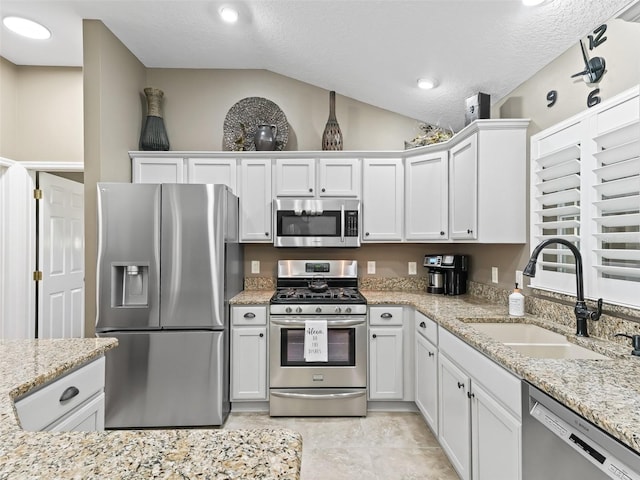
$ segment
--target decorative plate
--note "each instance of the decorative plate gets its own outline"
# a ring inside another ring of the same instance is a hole
[[[262,97],[248,97],[239,101],[230,108],[225,118],[223,126],[224,148],[234,151],[255,151],[254,136],[259,124],[277,125],[275,150],[284,150],[288,140],[288,122],[283,112],[274,102]]]

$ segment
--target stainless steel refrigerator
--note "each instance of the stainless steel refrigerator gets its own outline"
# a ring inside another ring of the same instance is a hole
[[[229,412],[229,299],[243,289],[243,266],[242,249],[238,239],[238,200],[225,185],[98,183],[97,332],[98,336],[118,338],[119,346],[106,354],[106,410],[105,427],[110,428],[160,427],[222,425]]]

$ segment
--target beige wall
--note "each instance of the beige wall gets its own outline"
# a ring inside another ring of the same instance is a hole
[[[329,115],[329,94],[326,90],[264,70],[147,69],[147,86],[157,87],[164,91],[164,118],[172,150],[223,150],[223,123],[229,109],[237,102],[246,97],[264,97],[274,102],[286,116],[289,124],[289,140],[285,150],[320,150],[322,134]],[[345,150],[400,150],[404,148],[404,140],[411,140],[417,133],[418,121],[336,94],[336,115],[343,134]]]
[[[87,336],[93,336],[95,329],[96,301],[95,297],[96,253],[96,182],[103,181],[129,182],[131,177],[128,151],[137,149],[142,115],[142,106],[140,94],[145,85],[145,68],[129,50],[99,21],[85,20],[83,24],[84,52],[84,104],[85,222],[85,331]]]
[[[492,116],[506,118],[531,118],[530,134],[534,134],[586,109],[587,94],[594,89],[579,78],[571,78],[572,74],[582,71],[584,67],[580,45],[576,44],[496,104],[492,110]],[[606,41],[589,53],[590,57],[597,56],[604,57],[606,62],[606,72],[598,86],[602,100],[610,98],[623,91],[640,83],[640,23],[632,23],[617,19],[607,22]],[[558,99],[554,107],[547,107],[546,94],[551,90],[558,90]]]
[[[17,128],[16,118],[17,114],[17,97],[18,67],[0,56],[0,156],[11,159],[16,157],[16,145]]]
[[[82,100],[83,77],[81,68],[17,66],[0,57],[0,85],[2,108],[0,115],[0,156],[18,161],[57,162],[83,162],[83,123]]]

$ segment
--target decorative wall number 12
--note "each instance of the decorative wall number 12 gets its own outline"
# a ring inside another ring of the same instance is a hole
[[[603,57],[597,56],[590,58],[586,47],[582,40],[579,41],[583,60],[585,65],[582,71],[571,75],[571,78],[581,77],[586,84],[590,85],[594,85],[598,84],[606,71],[606,63]],[[592,33],[587,36],[588,40],[588,50],[592,51],[606,41],[607,37],[604,35],[607,29],[607,25],[603,24],[595,29]],[[601,99],[599,96],[600,90],[597,87],[590,91],[587,97],[587,106],[590,108],[600,103]],[[558,98],[558,92],[555,90],[550,90],[547,94],[546,98],[548,102],[547,107],[554,106]]]

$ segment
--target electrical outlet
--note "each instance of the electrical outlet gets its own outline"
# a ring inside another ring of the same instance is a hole
[[[523,288],[524,287],[523,282],[523,272],[519,270],[516,270],[515,275],[516,280],[515,280],[518,285],[519,288]]]
[[[367,264],[367,273],[370,274],[375,274],[376,272],[376,262],[374,261],[368,261]]]
[[[417,263],[415,262],[408,262],[408,274],[411,275],[416,275],[417,273]]]
[[[259,274],[260,272],[260,261],[259,261],[253,260],[255,261],[251,261],[251,273],[254,274]]]
[[[491,270],[491,278],[493,283],[498,283],[498,267],[492,267]]]

